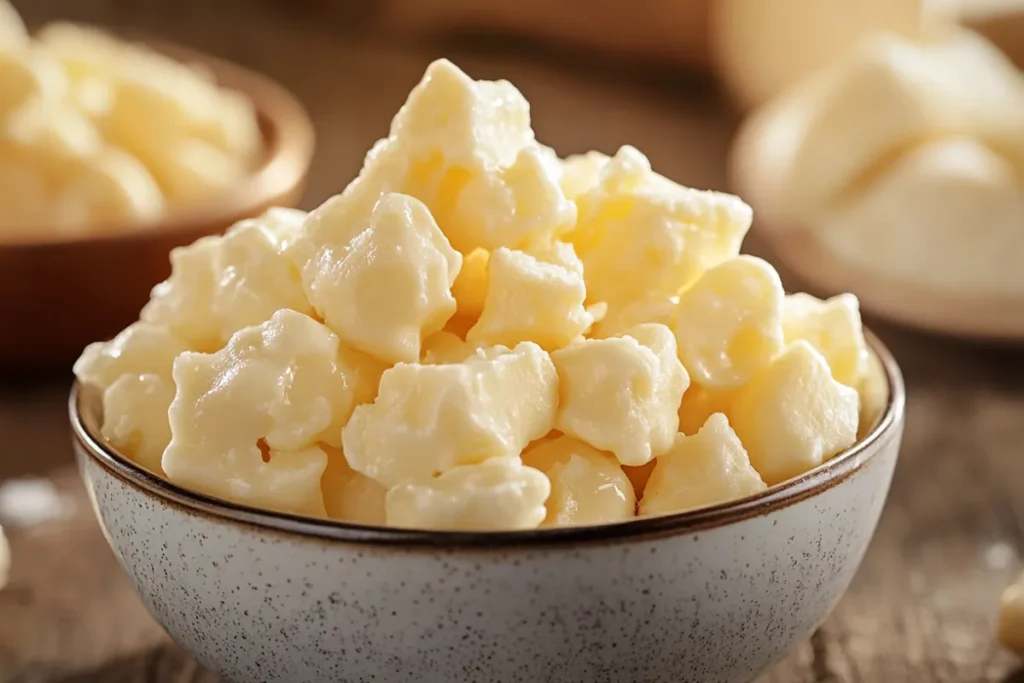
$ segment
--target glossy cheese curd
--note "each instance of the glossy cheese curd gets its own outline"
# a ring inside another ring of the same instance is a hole
[[[117,230],[143,229],[171,211],[203,204],[250,172],[261,154],[262,139],[255,110],[246,96],[220,87],[208,73],[139,45],[124,42],[93,28],[55,22],[31,37],[12,6],[6,1],[0,3],[0,174],[29,178],[18,185],[19,192],[0,192],[0,239],[82,235]]]
[[[849,50],[768,102],[751,127],[755,159],[738,159],[739,168],[751,160],[761,170],[747,183],[760,194],[775,231],[803,230],[825,256],[870,278],[882,277],[933,295],[963,298],[1020,297],[1024,294],[1024,275],[1017,265],[1024,256],[1024,242],[1019,229],[1024,203],[1024,78],[1009,58],[983,36],[952,25],[929,36],[885,33],[864,36]]]
[[[562,159],[534,138],[526,99],[508,82],[475,81],[447,60],[432,63],[353,181],[311,212],[274,210],[171,253],[172,275],[156,287],[137,321],[114,339],[87,347],[75,368],[78,379],[103,393],[102,437],[124,456],[184,487],[250,506],[359,524],[435,530],[497,531],[615,523],[728,502],[798,475],[851,446],[857,434],[867,355],[856,299],[848,295],[825,301],[785,293],[772,265],[738,252],[753,213],[735,196],[683,187],[654,172],[645,156],[631,147]]]

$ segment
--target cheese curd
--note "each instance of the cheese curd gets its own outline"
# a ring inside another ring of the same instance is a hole
[[[434,478],[400,484],[388,490],[386,498],[386,521],[391,526],[441,530],[519,530],[536,528],[546,517],[545,502],[552,489],[547,477],[537,470],[523,465],[518,458],[497,458],[479,463],[455,467]]]
[[[34,49],[26,45],[12,50],[6,50],[0,47],[0,117],[5,117],[31,101],[55,103],[64,96],[68,87],[67,78],[58,61],[42,50]]]
[[[1024,273],[1017,265],[1024,256],[1024,237],[1018,228],[1024,211],[1024,189],[1019,172],[1005,156],[975,139],[967,137],[950,137],[922,144],[902,155],[888,170],[881,172],[865,190],[821,216],[817,239],[828,252],[868,272],[886,274],[956,297],[968,291],[1010,296],[1024,292]]]
[[[303,268],[303,283],[310,301],[329,327],[349,344],[390,364],[419,361],[422,338],[440,330],[455,312],[457,304],[450,291],[462,264],[462,254],[453,250],[423,203],[405,194],[385,194],[373,210],[368,226],[338,226],[333,232],[352,234],[347,242],[324,244]],[[336,218],[322,209],[314,218],[321,225]]]
[[[590,335],[595,338],[603,338],[619,336],[629,329],[644,323],[660,323],[672,328],[675,320],[679,301],[679,297],[656,293],[616,308],[606,314],[594,327]]]
[[[576,222],[576,206],[565,197],[557,181],[557,172],[552,169],[544,153],[536,146],[528,146],[521,150],[513,164],[492,174],[478,174],[469,179],[453,203],[437,202],[438,219],[454,244],[465,250],[480,246],[492,250],[502,246],[521,247],[535,239],[559,236],[568,232]]]
[[[110,444],[139,464],[155,473],[162,473],[161,459],[164,451],[170,441],[171,433],[168,418],[168,410],[175,393],[175,386],[168,376],[157,374],[124,374],[106,389],[103,395],[104,416],[101,434]]]
[[[641,515],[665,514],[733,500],[805,472],[851,444],[880,408],[863,409],[857,391],[884,405],[880,366],[870,371],[856,298],[785,297],[777,272],[761,259],[737,254],[752,213],[738,197],[682,187],[653,172],[645,156],[626,146],[613,157],[594,152],[563,160],[533,138],[527,102],[508,82],[475,81],[443,59],[430,66],[352,183],[311,212],[276,209],[171,252],[172,275],[154,288],[139,320],[111,341],[88,346],[74,368],[79,380],[103,394],[102,438],[133,461],[179,485],[245,505],[363,525],[461,531],[515,530],[622,522]],[[57,117],[24,120],[18,138],[65,157],[102,158],[104,123],[117,119],[90,81],[124,56],[121,44],[54,30],[51,37],[90,111],[61,128]],[[185,149],[192,142],[223,155],[241,143],[200,124],[207,110],[183,74],[157,60],[148,73],[183,79],[166,92],[120,82],[123,111],[139,112],[167,100],[164,125],[179,132],[155,142]],[[30,189],[36,178],[5,162],[0,148],[0,194]],[[82,178],[84,172],[54,163],[54,172]],[[159,197],[170,197],[167,181],[155,171]],[[219,173],[213,160],[202,172]]]
[[[863,333],[857,297],[851,294],[841,294],[824,301],[802,292],[786,296],[783,305],[783,330],[786,344],[801,339],[807,341],[824,356],[835,379],[844,385],[856,388],[865,374],[869,357]]]
[[[663,325],[651,323],[638,326],[621,337],[597,340],[586,340],[555,352],[551,356],[558,373],[560,398],[555,428],[596,448],[613,453],[623,465],[639,466],[669,449],[678,428],[678,411],[682,397],[690,382],[686,369],[678,359],[675,340],[670,330]]]
[[[757,374],[738,394],[730,407],[729,418],[733,428],[748,452],[751,463],[768,485],[773,485],[812,469],[853,444],[857,434],[859,401],[857,391],[834,380],[825,358],[806,341],[798,340],[787,347],[784,352]]]
[[[14,178],[0,193],[0,232],[21,239],[147,228],[177,207],[202,202],[240,180],[256,163],[263,145],[255,108],[245,95],[221,88],[206,71],[176,61],[144,47],[125,43],[98,30],[62,23],[50,25],[30,39],[16,11],[6,2],[0,4],[0,163],[0,176]]]
[[[1018,229],[1024,204],[1024,79],[1006,55],[980,35],[953,26],[928,38],[881,34],[862,39],[855,48],[781,95],[758,116],[746,148],[754,151],[755,159],[739,159],[738,168],[751,168],[750,181],[762,197],[774,230],[800,230],[825,257],[866,278],[876,276],[900,283],[925,297],[1019,297],[1024,291],[1024,276],[1016,265],[1024,256],[1024,239]]]
[[[308,316],[284,308],[262,324],[241,329],[231,337],[226,347],[212,354],[185,352],[174,361],[173,378],[177,391],[168,411],[172,438],[162,457],[162,467],[171,481],[211,494],[254,505],[290,512],[324,515],[324,503],[319,484],[328,460],[319,443],[340,446],[341,430],[357,404],[371,399],[377,384],[373,364],[341,345],[335,333]]]
[[[7,50],[15,50],[26,47],[30,44],[28,33],[25,24],[15,8],[6,0],[0,0],[0,49]],[[2,539],[2,533],[0,533],[0,539]]]
[[[355,471],[349,466],[342,450],[322,446],[328,457],[327,464],[321,480],[321,489],[326,513],[329,518],[351,523],[378,526],[386,525],[385,498],[387,491],[381,484]]]
[[[43,27],[37,37],[40,47],[59,59],[73,80],[101,81],[108,89],[110,100],[102,117],[102,125],[130,150],[134,142],[157,136],[179,136],[207,141],[243,163],[248,163],[259,150],[260,136],[257,119],[251,103],[239,93],[219,88],[210,74],[202,69],[179,62],[142,46],[121,41],[95,29],[62,22]]]
[[[378,142],[367,155],[362,172],[342,193],[347,209],[358,221],[368,215],[380,196],[391,191],[405,193],[425,202],[455,249],[466,255],[477,248],[520,247],[531,241],[549,238],[571,229],[576,215],[576,206],[564,196],[558,183],[559,168],[536,142],[530,124],[529,105],[518,90],[506,81],[475,81],[444,58],[432,63],[392,122],[388,137]]]
[[[785,294],[778,274],[771,265],[759,258],[744,255],[733,258],[711,269],[690,288],[681,294],[676,312],[675,332],[680,357],[696,384],[711,389],[722,389],[744,384],[783,348],[782,309]]]
[[[0,152],[6,159],[20,162],[37,169],[46,180],[48,192],[69,182],[93,159],[104,149],[103,140],[91,122],[79,112],[72,108],[58,104],[54,105],[43,100],[31,100],[9,114],[4,127]]]
[[[577,198],[579,213],[576,229],[569,236],[583,262],[589,300],[608,302],[611,309],[657,294],[672,296],[695,281],[706,270],[736,255],[752,220],[752,209],[735,196],[682,187],[653,172],[648,159],[632,147],[623,147],[602,169],[598,186]]]
[[[169,378],[174,358],[190,348],[185,340],[179,337],[168,327],[143,321],[132,324],[108,342],[94,342],[85,349],[74,365],[73,372],[80,382],[105,390],[124,375],[152,374]]]
[[[480,351],[462,362],[438,365],[399,364],[383,373],[375,403],[358,407],[342,433],[345,454],[352,468],[391,488],[406,481],[424,480],[457,466],[475,464],[494,457],[516,458],[530,442],[546,434],[553,428],[558,397],[558,379],[550,356],[533,342],[525,342],[512,349],[496,347]]]
[[[154,288],[150,301],[141,312],[142,320],[166,325],[191,344],[193,349],[212,352],[223,346],[234,332],[244,327],[260,324],[281,308],[306,313],[313,312],[302,288],[299,273],[293,264],[281,257],[305,216],[304,212],[288,209],[271,209],[260,217],[239,222],[223,235],[204,237],[190,245],[171,250],[172,273],[168,279]]]
[[[709,418],[696,434],[689,436],[679,434],[672,448],[659,457],[647,483],[638,510],[640,515],[667,514],[725,502],[756,493],[765,489],[766,484],[752,466],[744,446],[731,427],[725,415],[717,412]]]
[[[90,226],[103,223],[115,225],[139,221],[148,221],[160,215],[164,208],[164,198],[152,176],[136,158],[116,148],[106,148],[100,152],[73,177],[55,203],[57,222],[63,231],[86,231]]]
[[[582,266],[569,244],[560,243],[552,249],[558,253],[557,262],[549,263],[523,252],[500,248],[490,257],[485,303],[478,322],[468,333],[467,342],[512,346],[521,341],[531,340],[549,352],[561,348],[584,333],[594,323],[594,317],[584,307],[586,295]]]
[[[488,267],[490,259],[490,252],[480,247],[464,255],[461,267],[451,288],[451,292],[456,300],[458,316],[474,324],[483,311],[488,289]]]
[[[626,520],[635,516],[636,498],[632,484],[615,457],[570,437],[562,436],[541,442],[526,450],[522,457],[523,463],[544,473],[550,481],[551,493],[546,504],[547,514],[541,526],[592,525]]]
[[[889,34],[873,35],[861,41],[853,51],[783,97],[790,116],[801,117],[786,151],[787,162],[783,170],[786,200],[805,213],[816,211],[881,170],[878,165],[920,142],[943,136],[967,135],[1004,150],[1017,161],[1024,159],[1024,81],[1008,59],[981,37],[966,30],[956,30],[929,41],[912,41]]]
[[[177,205],[190,205],[201,204],[218,191],[238,181],[247,171],[246,165],[203,140],[168,134],[145,137],[130,145],[120,140],[122,145],[143,162],[169,201]],[[106,132],[108,139],[114,136]]]
[[[441,364],[461,362],[474,355],[479,347],[464,340],[459,335],[443,330],[426,338],[422,345],[422,364]]]
[[[738,388],[713,390],[692,383],[683,396],[679,411],[679,432],[688,436],[696,434],[713,414],[718,413],[729,414],[729,408],[739,390]]]
[[[559,182],[565,196],[570,199],[575,199],[596,187],[600,179],[601,172],[610,159],[607,155],[596,151],[591,151],[587,153],[569,156],[561,162],[561,176]]]

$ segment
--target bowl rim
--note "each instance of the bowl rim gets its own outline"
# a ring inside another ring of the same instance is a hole
[[[862,467],[898,434],[904,419],[905,389],[901,371],[891,353],[875,335],[865,328],[864,333],[869,348],[879,360],[888,386],[887,403],[872,429],[848,449],[802,475],[738,500],[657,517],[640,517],[612,524],[572,527],[554,527],[512,531],[442,531],[359,525],[333,520],[312,518],[255,508],[192,491],[172,483],[134,463],[105,444],[83,421],[81,407],[82,399],[79,382],[74,381],[69,398],[69,413],[73,438],[80,452],[88,455],[106,471],[130,487],[172,506],[225,523],[242,524],[301,537],[371,546],[439,547],[448,549],[519,548],[554,545],[560,546],[599,542],[623,542],[702,531],[765,515],[825,491],[842,482]]]
[[[82,24],[131,43],[140,43],[181,63],[206,68],[220,86],[238,92],[251,99],[259,124],[263,147],[260,162],[238,182],[195,207],[185,208],[141,222],[112,226],[94,234],[84,234],[66,238],[50,233],[38,235],[16,233],[0,242],[0,249],[42,249],[108,243],[128,243],[149,240],[171,234],[188,234],[203,231],[211,224],[230,225],[252,214],[254,209],[267,205],[288,194],[303,183],[312,161],[315,148],[315,129],[310,115],[295,94],[269,76],[231,61],[190,47],[159,39],[142,39],[88,24]]]

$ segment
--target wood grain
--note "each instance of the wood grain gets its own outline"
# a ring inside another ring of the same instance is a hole
[[[991,636],[994,615],[1001,587],[1019,570],[1024,514],[1024,357],[1014,351],[974,347],[873,325],[901,362],[908,382],[908,419],[903,451],[879,530],[853,586],[818,633],[767,674],[758,683],[1024,683],[1015,660],[998,649]],[[634,73],[558,66],[547,56],[471,51],[456,43],[432,49],[391,44],[379,38],[346,36],[248,4],[244,13],[235,0],[204,4],[203,22],[196,23],[198,0],[184,0],[175,14],[154,0],[131,3],[78,1],[70,11],[110,19],[126,8],[119,20],[239,61],[283,81],[307,103],[318,125],[320,144],[305,205],[312,206],[344,185],[430,59],[445,53],[478,77],[508,77],[531,99],[538,136],[564,153],[595,148],[610,152],[628,141],[649,153],[656,167],[680,181],[703,187],[724,187],[726,150],[736,123],[716,93],[703,82]],[[74,510],[68,517],[27,528],[9,529],[13,554],[11,584],[0,592],[0,683],[211,683],[213,679],[170,642],[141,606],[95,525],[72,464],[64,415],[69,375],[0,384],[0,481],[33,475],[50,478]],[[35,0],[30,18],[36,22],[55,10],[56,0]],[[755,231],[749,249],[759,252]]]

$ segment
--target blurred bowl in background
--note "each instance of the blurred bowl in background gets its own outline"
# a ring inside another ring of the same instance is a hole
[[[146,226],[67,239],[56,237],[30,241],[0,241],[0,373],[19,374],[69,366],[88,342],[109,338],[136,318],[152,287],[170,274],[169,251],[206,235],[219,233],[237,221],[259,214],[271,206],[294,206],[303,194],[314,149],[314,128],[307,112],[293,94],[268,78],[243,67],[186,48],[155,41],[147,45],[179,61],[200,65],[210,71],[221,86],[242,92],[251,99],[259,119],[264,149],[261,163],[239,184],[199,207],[175,211]]]
[[[768,249],[774,262],[802,280],[810,292],[823,297],[848,292],[857,294],[864,312],[890,322],[924,331],[983,341],[1012,342],[1024,341],[1024,297],[984,295],[967,292],[954,293],[934,291],[914,282],[861,267],[838,258],[820,243],[810,226],[797,224],[796,219],[780,206],[779,167],[785,161],[779,157],[777,140],[768,134],[785,135],[776,125],[778,113],[768,106],[749,118],[735,139],[729,161],[729,173],[732,190],[744,198],[755,210],[755,231],[759,239]]]

